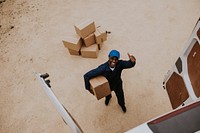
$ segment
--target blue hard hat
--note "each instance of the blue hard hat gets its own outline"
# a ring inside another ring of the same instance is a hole
[[[109,54],[109,56],[110,58],[115,57],[117,57],[119,60],[120,56],[120,53],[116,50],[111,50]]]

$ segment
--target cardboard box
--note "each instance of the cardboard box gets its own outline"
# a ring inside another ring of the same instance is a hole
[[[103,43],[103,41],[102,36],[100,32],[96,30],[94,33],[96,42],[98,44]]]
[[[99,44],[98,43],[98,48],[100,51],[103,46],[103,42]]]
[[[79,49],[78,51],[76,50],[74,50],[67,48],[71,56],[72,55],[78,55],[79,56],[81,54]]]
[[[93,44],[95,44],[96,40],[95,42],[95,37],[94,33],[91,34],[87,36],[87,37],[83,39],[85,46],[87,46],[87,47]]]
[[[111,94],[111,92],[109,84],[107,80],[104,76],[98,76],[94,78],[89,81],[91,86],[91,88],[93,91],[97,99],[98,100],[110,94]]]
[[[106,30],[101,27],[98,27],[97,29],[99,33],[100,31],[103,41],[106,41],[107,39],[107,35]]]
[[[94,21],[92,21],[88,19],[82,22],[83,23],[76,24],[74,25],[76,32],[81,38],[85,38],[86,37],[90,34],[94,32],[96,31],[94,30],[96,30]]]
[[[96,30],[94,34],[95,34],[96,43],[99,44],[100,44],[107,40],[107,34],[105,30],[104,31],[101,27],[97,27],[99,28],[96,28]]]
[[[70,49],[73,50],[79,51],[82,45],[83,41],[82,40],[78,35],[74,34],[74,35],[69,36],[64,39],[66,40],[63,40],[63,43],[65,47]]]
[[[90,46],[89,47],[83,46],[82,45],[81,52],[82,57],[91,58],[97,58],[98,54],[99,51],[98,46],[97,44],[94,44]]]

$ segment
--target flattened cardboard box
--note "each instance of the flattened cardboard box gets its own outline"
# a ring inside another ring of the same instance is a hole
[[[73,50],[79,51],[81,47],[83,42],[82,41],[82,40],[79,36],[75,34],[76,35],[72,35],[65,38],[65,40],[63,40],[63,43],[65,47],[70,49]]]
[[[96,40],[95,42],[95,37],[94,33],[91,34],[87,36],[87,37],[83,39],[85,46],[87,46],[87,47],[93,44],[95,44]]]
[[[76,32],[81,38],[85,38],[86,37],[90,34],[94,32],[96,31],[94,30],[96,30],[94,21],[92,21],[88,19],[82,22],[83,23],[76,24],[74,25]]]
[[[99,51],[98,46],[97,44],[94,44],[88,47],[84,46],[81,47],[81,53],[82,57],[91,58],[97,58],[98,54]]]
[[[99,100],[104,97],[109,95],[110,94],[111,94],[110,88],[109,84],[107,80],[104,76],[98,76],[94,78],[93,78],[89,81],[91,86],[91,88],[93,91],[97,99],[98,100]]]

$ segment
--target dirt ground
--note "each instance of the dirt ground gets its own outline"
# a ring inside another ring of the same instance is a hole
[[[107,1],[97,0],[54,0],[42,1],[36,0],[32,1],[22,0],[0,0],[0,68],[1,72],[0,77],[0,133],[61,133],[73,131],[65,124],[53,105],[50,101],[33,72],[45,73],[49,73],[51,82],[52,90],[60,101],[67,109],[77,121],[85,133],[122,133],[172,109],[166,91],[163,89],[162,84],[164,77],[167,72],[175,62],[186,43],[191,33],[194,26],[200,15],[200,0],[127,0],[123,1],[119,0],[111,0]],[[122,76],[123,80],[127,112],[124,114],[117,103],[116,97],[113,92],[113,97],[109,106],[104,106],[104,99],[97,101],[94,96],[87,92],[84,87],[83,77],[84,73],[93,68],[106,61],[108,54],[111,49],[118,49],[121,53],[122,59],[128,59],[127,52],[133,54],[137,59],[137,63],[135,67],[128,70],[124,70]],[[96,25],[100,25],[111,32],[98,55],[98,59],[83,58],[79,56],[72,56],[63,45],[62,41],[66,36],[75,31],[73,25],[78,22],[88,18],[94,20]]]

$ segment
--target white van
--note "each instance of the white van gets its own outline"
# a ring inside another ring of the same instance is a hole
[[[196,24],[188,41],[186,47],[178,58],[177,60],[170,70],[169,70],[164,79],[163,86],[167,93],[173,109],[174,110],[163,115],[151,120],[144,123],[135,128],[129,130],[125,133],[195,133],[200,132],[200,18]]]

